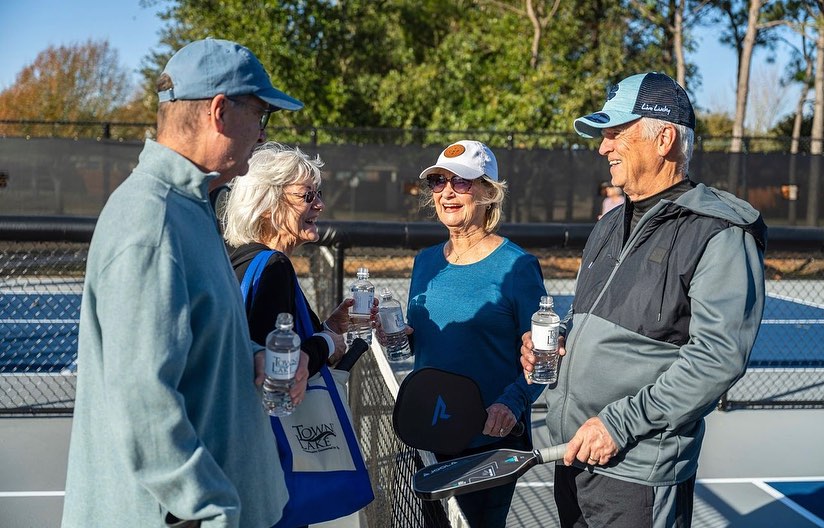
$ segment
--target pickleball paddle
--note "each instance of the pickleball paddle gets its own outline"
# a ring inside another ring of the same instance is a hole
[[[435,368],[428,367],[414,371],[406,376],[400,387],[393,412],[393,426],[397,435],[405,445],[439,454],[452,455],[457,454],[466,449],[472,439],[483,431],[487,414],[480,391],[475,381],[468,377]],[[509,434],[516,436],[523,434],[524,424],[519,421]]]
[[[503,485],[515,481],[533,466],[562,459],[567,447],[567,443],[531,451],[524,451],[508,449],[499,449],[446,461],[428,466],[415,473],[412,484],[415,495],[424,500],[437,500]]]

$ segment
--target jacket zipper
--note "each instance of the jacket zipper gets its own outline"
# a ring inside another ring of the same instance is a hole
[[[632,248],[635,242],[639,237],[647,223],[657,215],[664,206],[659,207],[658,204],[642,218],[636,226],[621,251],[606,282],[599,293],[589,310],[582,320],[580,326],[577,336],[582,332],[590,316],[602,298],[618,270],[630,248]],[[571,370],[571,362],[570,367],[565,370],[565,388],[561,416],[560,433],[562,438],[566,439],[567,437],[564,431],[565,422],[567,417],[567,407],[569,399],[569,378]],[[606,244],[613,235],[614,227],[607,236]],[[565,344],[565,348],[571,349],[574,341]],[[603,248],[603,245],[596,253],[596,259]],[[573,360],[574,355],[570,355],[569,362]],[[664,202],[671,203],[669,200]],[[594,263],[594,259],[590,264]]]

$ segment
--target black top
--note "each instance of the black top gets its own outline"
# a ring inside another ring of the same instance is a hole
[[[674,201],[683,194],[695,187],[695,183],[688,179],[685,179],[654,195],[638,202],[632,202],[626,199],[625,216],[625,229],[624,242],[646,212],[650,210],[663,199]]]
[[[246,302],[246,310],[251,339],[264,347],[266,337],[275,327],[278,314],[284,312],[291,313],[297,321],[295,287],[296,273],[291,262],[285,254],[276,251],[269,259],[261,275],[255,297],[251,299],[251,290]],[[250,263],[259,252],[270,248],[260,243],[252,243],[233,249],[229,247],[231,263],[240,284]],[[327,342],[323,337],[315,336],[303,341],[301,347],[309,356],[309,375],[315,375],[327,360],[330,353]],[[318,332],[323,329],[321,321],[306,301],[314,332]]]

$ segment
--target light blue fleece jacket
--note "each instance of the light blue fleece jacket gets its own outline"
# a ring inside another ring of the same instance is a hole
[[[63,521],[64,528],[109,526],[140,527],[163,526],[168,511],[180,519],[200,519],[203,527],[271,527],[280,517],[287,495],[274,438],[254,384],[253,350],[238,287],[208,200],[207,184],[217,173],[204,174],[184,157],[149,139],[133,172],[111,197],[99,217],[89,252],[80,321],[77,392],[70,448]]]

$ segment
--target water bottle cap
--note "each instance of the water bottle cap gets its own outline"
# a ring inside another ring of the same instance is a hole
[[[554,301],[552,296],[542,296],[540,300],[540,306],[543,307],[553,307],[554,305]]]
[[[392,293],[390,289],[388,288],[383,288],[380,294],[381,298],[387,299],[392,297]]]
[[[369,277],[369,273],[368,268],[364,267],[360,267],[357,271],[357,277],[361,279],[364,279]]]
[[[293,325],[293,318],[292,314],[288,313],[280,313],[277,317],[276,321],[276,325],[280,328],[285,327],[291,329]]]

